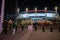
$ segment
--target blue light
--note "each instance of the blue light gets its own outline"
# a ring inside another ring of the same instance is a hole
[[[55,17],[56,14],[52,13],[47,13],[46,17],[53,17],[51,18]]]

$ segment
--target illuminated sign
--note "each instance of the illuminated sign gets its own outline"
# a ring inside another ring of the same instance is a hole
[[[57,15],[53,13],[48,13],[47,12],[46,17],[55,17]]]

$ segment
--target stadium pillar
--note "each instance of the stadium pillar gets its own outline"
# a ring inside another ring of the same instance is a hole
[[[0,33],[2,33],[3,27],[4,15],[4,10],[5,0],[2,0],[1,11],[1,16],[0,27]]]

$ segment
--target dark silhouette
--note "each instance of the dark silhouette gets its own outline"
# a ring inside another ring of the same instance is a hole
[[[50,32],[53,32],[52,24],[50,24]]]
[[[13,30],[12,29],[12,20],[9,20],[8,23],[9,27],[9,31]]]
[[[60,23],[58,24],[59,26],[59,31],[60,33],[60,25],[59,25]]]
[[[24,25],[20,24],[22,31],[24,31]]]
[[[45,23],[43,23],[42,26],[42,31],[45,32]]]
[[[24,26],[22,24],[22,31],[24,31]]]
[[[45,28],[43,24],[42,29],[42,31],[45,32]]]
[[[59,33],[60,31],[60,25],[59,27]]]
[[[4,20],[3,25],[3,32],[1,32],[6,34],[7,32],[8,24],[7,20]]]
[[[37,27],[38,23],[37,22],[33,23],[33,24],[35,31],[37,31]]]

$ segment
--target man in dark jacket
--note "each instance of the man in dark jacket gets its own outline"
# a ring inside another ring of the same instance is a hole
[[[33,24],[35,31],[37,31],[37,27],[38,23],[37,22],[33,23]]]

